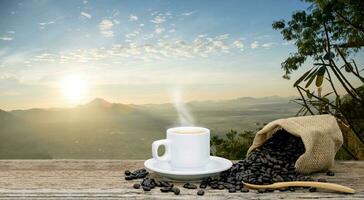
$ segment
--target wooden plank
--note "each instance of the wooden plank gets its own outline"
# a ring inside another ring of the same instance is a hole
[[[321,191],[313,193],[311,193],[306,190],[298,190],[295,192],[279,192],[258,194],[254,191],[247,193],[229,193],[225,190],[206,190],[205,195],[201,197],[196,195],[197,190],[189,190],[182,188],[182,183],[175,183],[181,190],[181,195],[177,196],[172,193],[161,193],[159,189],[155,189],[150,192],[145,192],[141,189],[137,190],[132,188],[132,184],[139,181],[125,181],[123,173],[126,169],[134,170],[143,167],[143,161],[94,160],[0,160],[0,199],[104,199],[288,199],[364,199],[364,162],[360,161],[353,161],[337,162],[333,168],[336,175],[332,177],[327,176],[323,173],[315,174],[314,177],[320,177],[325,178],[330,182],[342,184],[356,189],[357,193],[353,195],[348,195]]]

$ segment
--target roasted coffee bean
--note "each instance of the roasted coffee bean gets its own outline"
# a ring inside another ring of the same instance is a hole
[[[281,192],[284,192],[288,190],[288,188],[279,188],[280,193]]]
[[[140,188],[140,184],[137,183],[133,185],[134,190],[135,189],[139,189]]]
[[[207,184],[200,184],[199,188],[204,189],[207,187]]]
[[[161,181],[160,183],[162,187],[169,187],[171,184],[167,181]]]
[[[295,190],[295,188],[293,187],[288,187],[289,191],[294,192]]]
[[[267,191],[264,189],[259,189],[258,188],[257,193],[265,193]]]
[[[170,190],[176,195],[179,195],[180,193],[180,189],[175,187]]]
[[[127,176],[128,176],[132,173],[128,170],[125,170],[124,174]]]
[[[142,187],[144,191],[150,191],[151,189],[151,188],[147,186],[144,186]]]
[[[235,188],[231,188],[227,191],[229,191],[229,193],[235,193],[236,191],[236,189]]]
[[[240,191],[244,193],[250,192],[249,191],[249,189],[245,188],[242,188]]]
[[[272,188],[268,188],[267,190],[266,188],[266,192],[274,192],[276,190]]]
[[[132,180],[135,179],[131,176],[125,176],[125,180]]]
[[[162,187],[164,188],[160,188],[160,191],[164,193],[168,192],[172,189],[169,187]]]
[[[334,172],[329,170],[329,171],[326,172],[326,175],[329,176],[335,176],[335,173]]]
[[[320,178],[316,181],[321,182],[327,182],[327,180],[323,178]]]
[[[218,185],[218,189],[221,190],[225,189],[224,185]]]
[[[197,195],[201,196],[204,195],[205,191],[204,193],[204,190],[199,190],[197,193]]]
[[[215,184],[212,184],[211,187],[213,189],[218,189],[219,185]]]
[[[318,189],[314,187],[310,187],[312,188],[309,188],[309,192],[316,192],[317,190]]]
[[[197,186],[193,184],[189,184],[187,188],[188,189],[197,189]]]
[[[190,184],[191,183],[186,183],[183,185],[183,188],[189,189],[188,188]]]

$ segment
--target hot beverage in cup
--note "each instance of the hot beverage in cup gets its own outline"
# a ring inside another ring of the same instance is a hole
[[[169,161],[172,167],[178,169],[184,169],[199,168],[205,166],[209,160],[210,154],[210,133],[209,129],[204,128],[200,127],[177,127],[175,128],[171,128],[167,130],[167,135],[166,139],[153,142],[152,147],[152,152],[153,158],[162,161]],[[165,151],[164,155],[160,156],[158,154],[158,149],[160,145],[165,145]]]

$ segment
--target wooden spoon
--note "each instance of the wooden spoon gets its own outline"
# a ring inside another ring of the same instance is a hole
[[[267,185],[257,185],[243,182],[246,187],[253,189],[266,189],[270,188],[272,189],[285,188],[294,186],[303,187],[313,187],[323,189],[325,189],[338,192],[353,194],[355,193],[355,190],[351,188],[337,184],[331,183],[322,182],[302,181],[292,181],[290,182],[279,182]]]

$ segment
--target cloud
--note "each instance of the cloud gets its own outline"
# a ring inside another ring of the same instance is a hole
[[[105,37],[113,37],[114,35],[114,31],[113,33],[112,28],[114,25],[112,21],[107,19],[102,20],[99,24],[99,29],[101,34]]]
[[[155,30],[156,35],[157,34],[160,34],[164,32],[165,30],[165,28],[159,27],[158,26]]]
[[[165,22],[166,21],[166,17],[162,15],[158,15],[153,19],[149,21],[156,24],[160,24]]]
[[[259,47],[259,42],[258,41],[254,41],[254,42],[250,44],[250,47],[253,49],[255,49]]]
[[[125,37],[131,39],[129,38],[134,38],[138,36],[140,33],[139,31],[135,30],[134,31],[125,35]]]
[[[261,45],[262,47],[268,49],[275,45],[277,43],[273,42],[267,42],[269,43],[265,43]]]
[[[45,29],[46,26],[56,23],[54,21],[50,21],[48,22],[40,22],[39,24],[41,29]]]
[[[244,44],[241,42],[243,41],[237,40],[233,42],[233,44],[236,48],[241,49],[245,48],[244,47]]]
[[[19,84],[20,83],[16,75],[7,73],[4,73],[0,74],[0,88],[1,90],[0,95],[8,95],[9,92],[15,89]]]
[[[180,14],[183,16],[189,16],[195,13],[195,11],[190,11],[192,12],[187,12]]]
[[[88,2],[89,1],[85,0],[83,2],[83,4],[87,4]]]
[[[141,34],[139,30],[135,30],[125,35],[125,43],[117,43],[110,47],[78,49],[66,52],[61,52],[52,54],[44,52],[34,56],[30,59],[28,59],[33,65],[37,62],[73,63],[96,63],[103,64],[111,62],[112,63],[135,63],[147,61],[164,60],[172,60],[170,59],[182,60],[196,58],[207,58],[212,56],[216,56],[230,52],[235,49],[242,51],[244,47],[244,45],[241,39],[230,40],[228,34],[224,34],[215,36],[200,35],[195,37],[190,40],[174,39],[170,38],[165,40],[158,35],[167,31],[163,28],[158,26],[154,29],[155,34],[147,34],[142,36],[144,43],[139,40],[137,44],[134,39]],[[108,22],[104,22],[100,27],[100,31],[110,31],[112,25]],[[156,40],[148,40],[152,38]]]
[[[92,15],[88,13],[84,12],[81,12],[80,15],[85,17],[89,19],[93,16]]]
[[[15,34],[15,31],[8,31],[7,33],[11,34]]]
[[[130,16],[129,14],[128,20],[131,21],[138,21],[138,16],[131,14]]]
[[[14,39],[11,37],[3,36],[5,37],[0,37],[0,40],[6,41],[10,41]]]
[[[222,40],[228,39],[229,38],[229,34],[223,34],[218,36],[217,35],[217,39]]]

